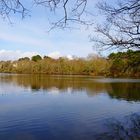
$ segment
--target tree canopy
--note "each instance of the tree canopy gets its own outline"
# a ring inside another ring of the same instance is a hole
[[[34,55],[36,56],[32,56],[31,60],[36,62],[42,59],[43,58],[39,55]]]

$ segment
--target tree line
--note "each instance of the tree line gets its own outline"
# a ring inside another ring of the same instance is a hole
[[[122,52],[112,53],[106,58],[99,56],[89,56],[86,58],[78,58],[76,57],[71,60],[65,57],[61,57],[57,59],[54,59],[50,57],[46,56],[42,57],[39,55],[33,56],[31,59],[27,57],[21,58],[19,60],[13,61],[0,61],[0,72],[3,73],[9,73],[30,74],[38,74],[59,75],[90,75],[95,76],[116,77],[140,77],[140,51],[135,51],[129,50],[126,52]]]

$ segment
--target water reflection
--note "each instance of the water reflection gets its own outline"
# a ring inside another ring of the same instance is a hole
[[[116,79],[96,78],[76,76],[63,76],[29,75],[4,75],[0,75],[0,140],[16,140],[20,139],[55,140],[61,139],[62,140],[105,140],[114,140],[112,139],[121,140],[134,140],[140,138],[140,80],[130,79]],[[15,96],[18,94],[19,96]]]
[[[112,90],[108,90],[108,95],[109,93],[110,97],[120,99],[124,99],[128,101],[140,101],[140,83],[110,83],[111,89]]]
[[[18,86],[26,88],[30,88],[33,91],[45,90],[48,91],[54,91],[58,90],[60,94],[62,92],[71,93],[75,93],[75,91],[85,90],[88,96],[93,96],[102,93],[108,94],[111,98],[123,99],[129,101],[140,101],[140,92],[139,94],[140,88],[140,80],[136,80],[132,79],[131,80],[127,79],[102,79],[94,79],[90,77],[72,76],[55,76],[37,75],[4,75],[0,77],[1,84],[2,83],[13,83]]]
[[[131,115],[124,117],[126,118],[122,121],[120,121],[113,119],[111,119],[107,121],[107,119],[105,124],[107,127],[107,128],[106,132],[103,133],[99,135],[96,135],[95,139],[102,140],[139,140],[140,138],[140,114],[131,114]]]

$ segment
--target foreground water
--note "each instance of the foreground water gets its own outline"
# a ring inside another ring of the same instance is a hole
[[[114,139],[119,140],[140,139],[140,79],[112,79],[84,77],[61,76],[17,75],[0,74],[0,140],[97,140],[112,140]]]

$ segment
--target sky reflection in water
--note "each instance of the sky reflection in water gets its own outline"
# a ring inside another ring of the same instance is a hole
[[[19,75],[1,75],[0,78],[0,140],[30,139],[41,140],[47,139],[48,140],[57,139],[79,140],[92,139],[107,139],[107,140],[116,138],[117,139],[131,139],[140,137],[140,92],[140,80],[130,79],[94,79],[90,77],[79,77],[59,76]]]

